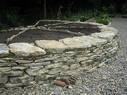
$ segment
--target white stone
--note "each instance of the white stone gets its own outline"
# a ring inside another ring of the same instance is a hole
[[[0,56],[5,56],[9,54],[9,49],[7,45],[5,44],[0,44]]]
[[[88,42],[84,40],[80,40],[82,39],[79,37],[72,37],[74,38],[69,38],[61,39],[60,42],[62,42],[70,48],[84,48],[91,47],[91,44]]]
[[[117,35],[118,31],[116,28],[115,28],[104,25],[103,26],[99,26],[99,27],[102,33],[103,32],[115,32]]]
[[[55,40],[36,40],[35,43],[36,45],[42,48],[47,49],[63,49],[67,48],[67,46],[60,42]]]
[[[101,38],[109,40],[113,39],[116,35],[116,34],[117,33],[113,32],[109,31],[111,32],[106,32],[94,33],[90,36],[94,37]]]
[[[88,42],[92,44],[93,45],[98,45],[103,44],[107,42],[107,40],[94,37],[86,36],[82,36],[81,39],[83,39],[83,40]]]
[[[10,51],[16,55],[19,56],[25,56],[23,57],[28,56],[37,56],[46,54],[46,52],[42,49],[33,45],[32,45],[28,43],[13,43],[9,45]]]
[[[68,38],[62,39],[60,41],[67,45],[69,48],[85,48],[93,46],[91,45],[96,45],[106,43],[107,41],[106,40],[93,37],[87,36],[81,36],[79,37]]]

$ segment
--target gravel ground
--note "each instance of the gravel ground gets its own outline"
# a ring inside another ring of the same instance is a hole
[[[0,90],[0,95],[127,95],[127,58],[126,59],[127,55],[127,34],[127,19],[118,18],[114,18],[113,21],[112,26],[116,27],[120,31],[121,45],[121,49],[119,53],[119,55],[117,59],[114,63],[104,65],[97,69],[91,72],[83,73],[79,78],[76,83],[76,84],[68,88],[61,88],[54,85],[50,82],[45,83],[42,85],[34,84],[36,85],[22,88],[12,88],[8,89],[2,88]],[[55,94],[50,94],[53,93]]]

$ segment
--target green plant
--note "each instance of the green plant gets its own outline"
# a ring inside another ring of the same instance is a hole
[[[79,12],[75,13],[71,13],[69,12],[65,13],[69,15],[68,16],[64,16],[65,21],[66,20],[75,21],[79,21],[83,22],[93,17],[94,16],[94,12],[90,10],[88,11],[89,10],[85,11],[79,10]]]
[[[105,7],[103,7],[101,11],[100,11],[98,16],[95,17],[96,22],[99,23],[106,25],[108,25],[111,21],[111,17],[109,16],[108,9]]]
[[[96,17],[96,22],[99,23],[106,25],[107,25],[111,22],[111,18],[106,14],[102,14],[104,15],[98,15],[100,16]]]

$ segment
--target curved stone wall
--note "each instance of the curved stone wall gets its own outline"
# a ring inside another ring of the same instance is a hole
[[[76,35],[72,33],[74,31],[69,32],[68,35],[72,34],[74,36],[58,37],[60,39],[55,40],[51,39],[34,39],[33,42],[29,42],[29,38],[25,40],[21,41],[25,36],[20,35],[7,45],[5,43],[1,43],[0,46],[0,83],[1,87],[7,87],[26,86],[35,83],[35,82],[40,83],[48,79],[55,79],[59,77],[66,76],[72,76],[72,75],[76,76],[80,74],[80,73],[84,71],[88,71],[104,63],[111,63],[115,58],[115,56],[119,48],[118,39],[118,34],[117,30],[111,27],[106,26],[97,24],[95,23],[89,23],[92,25],[96,25],[99,30],[99,32],[93,32],[88,35]],[[43,34],[38,33],[40,34],[38,35],[43,35],[43,37],[45,37],[43,32]],[[82,24],[86,25],[86,23],[80,23],[78,24]],[[48,28],[53,29],[50,25]],[[26,35],[26,39],[27,37],[29,35]],[[59,30],[58,28],[57,26],[57,30]],[[31,35],[31,39],[33,38]],[[20,39],[18,42],[19,37]]]

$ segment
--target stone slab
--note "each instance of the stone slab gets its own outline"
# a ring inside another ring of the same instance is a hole
[[[5,56],[9,54],[9,49],[7,45],[5,44],[0,43],[0,57],[1,57]]]
[[[44,50],[40,48],[35,46],[28,43],[11,43],[13,44],[9,44],[10,51],[16,55],[17,56],[21,56],[25,57],[30,56],[37,56],[46,54],[45,50]]]

